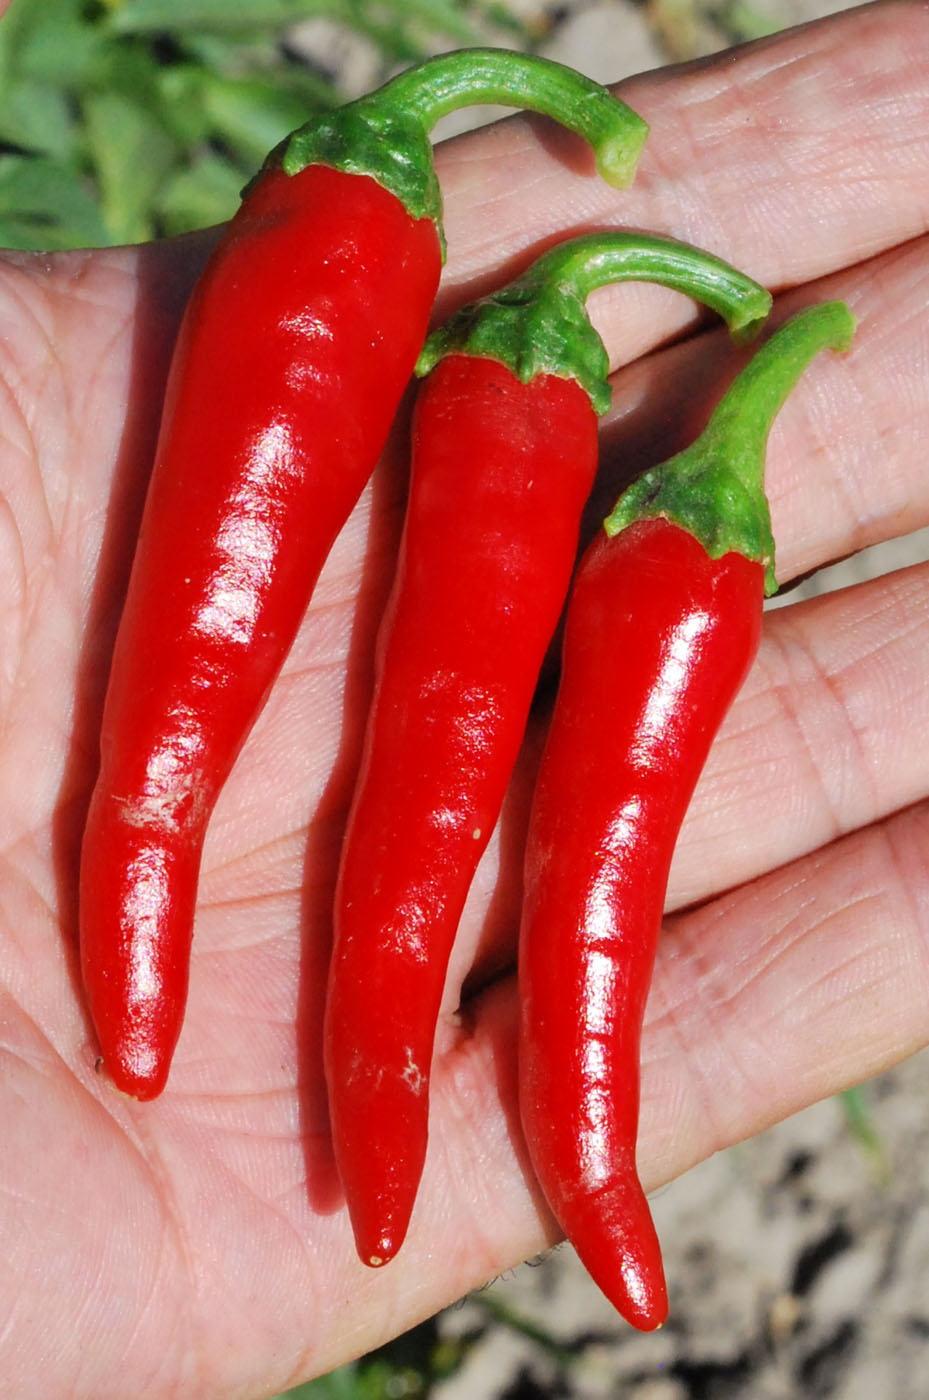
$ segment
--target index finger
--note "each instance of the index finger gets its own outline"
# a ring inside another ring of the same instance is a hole
[[[929,229],[929,10],[924,5],[877,3],[774,36],[708,61],[641,75],[616,90],[651,126],[634,185],[619,193],[594,176],[592,160],[571,139],[532,118],[516,117],[440,146],[436,158],[445,196],[449,258],[439,305],[440,315],[492,281],[499,283],[543,244],[596,227],[644,227],[710,248],[776,291],[800,284],[854,264]],[[683,300],[655,289],[630,287],[601,291],[592,305],[615,366],[643,352],[693,319]]]

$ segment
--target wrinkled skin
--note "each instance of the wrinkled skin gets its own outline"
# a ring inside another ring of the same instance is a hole
[[[0,555],[3,645],[0,654],[0,1123],[0,1374],[10,1395],[162,1400],[265,1396],[371,1348],[556,1238],[527,1170],[515,1109],[514,976],[521,825],[545,714],[540,705],[499,834],[485,860],[461,927],[433,1081],[432,1138],[420,1202],[403,1252],[379,1273],[358,1264],[331,1165],[319,1052],[321,1001],[335,866],[370,684],[372,643],[397,541],[404,483],[402,433],[338,542],[287,667],[220,800],[205,852],[188,1013],[167,1093],[148,1106],[122,1100],[99,1077],[77,981],[75,875],[106,670],[156,429],[159,396],[180,308],[209,244],[209,234],[167,246],[0,261]],[[922,739],[929,721],[929,564],[769,615],[759,659],[713,750],[681,837],[645,1032],[640,1165],[648,1189],[806,1104],[884,1069],[929,1042],[929,753]],[[929,524],[929,143],[929,7],[914,2],[856,11],[705,64],[650,75],[623,88],[653,128],[634,188],[618,194],[596,180],[579,145],[540,122],[515,119],[441,149],[450,254],[440,314],[513,271],[555,236],[615,224],[650,228],[710,247],[775,289],[778,319],[816,297],[846,297],[861,322],[851,355],[822,358],[791,398],[772,434],[768,478],[783,583],[863,546]],[[694,433],[740,354],[671,293],[626,287],[600,293],[590,304],[616,364],[614,407],[604,427],[604,504],[627,473],[666,455]],[[463,1011],[453,1016],[457,987],[469,975]]]

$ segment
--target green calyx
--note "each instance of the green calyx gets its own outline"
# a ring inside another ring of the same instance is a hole
[[[280,165],[287,175],[296,175],[309,165],[324,165],[349,174],[367,175],[375,179],[398,198],[413,218],[431,217],[441,232],[441,195],[434,165],[428,131],[418,119],[367,96],[315,119],[289,136],[280,152]]]
[[[587,392],[597,415],[604,413],[610,402],[608,354],[586,311],[586,298],[598,287],[620,281],[652,281],[679,291],[716,310],[739,338],[755,333],[770,310],[771,296],[762,286],[713,255],[667,238],[625,231],[591,234],[565,242],[540,257],[517,281],[465,308],[427,340],[416,367],[417,375],[426,375],[446,354],[461,353],[502,361],[524,384],[543,372],[576,379]]]
[[[598,415],[610,405],[610,391],[607,379],[609,360],[603,342],[589,321],[583,298],[573,288],[540,282],[528,274],[492,296],[465,308],[427,339],[416,366],[416,375],[423,377],[445,356],[456,353],[496,360],[506,365],[523,384],[546,372],[575,378],[587,391]]]
[[[395,194],[413,218],[430,217],[442,237],[441,198],[429,134],[439,118],[465,105],[493,103],[541,112],[579,134],[593,149],[599,173],[610,183],[621,188],[630,182],[647,133],[647,124],[608,90],[566,66],[539,57],[502,49],[476,48],[440,55],[402,73],[376,91],[312,120],[289,136],[270,158],[291,176],[312,164],[323,164],[348,173],[369,175]]]
[[[734,551],[764,565],[766,595],[778,590],[774,569],[774,543],[764,482],[765,452],[772,423],[795,384],[814,357],[823,349],[848,350],[854,336],[855,318],[843,302],[829,302],[803,310],[772,334],[730,386],[700,437],[682,452],[642,474],[623,494],[603,526],[610,537],[638,520],[665,517],[693,534],[713,559]]]

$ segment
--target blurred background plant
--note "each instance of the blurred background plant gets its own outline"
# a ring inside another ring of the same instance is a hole
[[[220,222],[235,210],[240,191],[270,149],[313,111],[345,100],[339,76],[313,64],[294,42],[292,28],[309,17],[329,19],[364,41],[373,56],[371,83],[437,49],[497,40],[529,46],[533,32],[503,6],[474,0],[175,0],[15,0],[0,24],[0,246],[52,249],[142,241]]]
[[[478,43],[501,43],[528,50],[542,42],[556,22],[577,6],[521,0],[40,0],[14,0],[0,24],[0,247],[48,250],[136,242],[216,224],[234,213],[241,189],[271,148],[312,113],[379,84],[393,71],[443,49]],[[740,0],[635,0],[647,16],[658,50],[667,58],[682,58],[707,47],[699,18],[710,14],[719,33],[716,45],[776,28],[767,14]],[[321,59],[301,34],[328,25],[327,55]],[[621,25],[628,11],[623,0],[616,0],[612,21]]]

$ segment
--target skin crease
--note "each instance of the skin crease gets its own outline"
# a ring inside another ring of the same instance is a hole
[[[329,1159],[318,1026],[334,869],[364,716],[374,631],[389,582],[403,499],[401,440],[340,538],[284,673],[221,798],[206,846],[188,1012],[169,1091],[151,1106],[126,1103],[94,1076],[91,1034],[78,993],[74,894],[78,840],[94,771],[102,689],[150,458],[171,337],[209,237],[140,251],[5,258],[0,266],[0,567],[2,571],[0,898],[0,1241],[4,1255],[0,1373],[15,1396],[221,1400],[272,1393],[372,1347],[556,1238],[529,1178],[515,1110],[513,977],[503,975],[443,1027],[422,1206],[400,1257],[376,1274],[357,1262]],[[925,658],[929,634],[926,565],[768,617],[758,661],[713,750],[682,834],[646,1022],[639,1166],[647,1189],[799,1107],[877,1072],[926,1043],[929,909]],[[450,257],[439,317],[563,233],[615,223],[652,228],[710,247],[780,292],[775,319],[826,295],[846,298],[860,323],[850,355],[823,358],[786,405],[771,436],[767,471],[782,581],[873,541],[929,524],[924,442],[929,432],[929,7],[913,3],[865,8],[697,66],[652,74],[623,88],[653,128],[636,186],[618,194],[595,180],[583,149],[535,121],[510,121],[440,151]],[[697,318],[659,290],[600,292],[592,309],[618,367],[613,413],[604,430],[604,495],[699,428],[702,407],[736,365],[723,332],[650,353]],[[513,966],[520,827],[543,715],[539,714],[501,831],[486,859],[461,926],[447,1001],[468,969]]]

